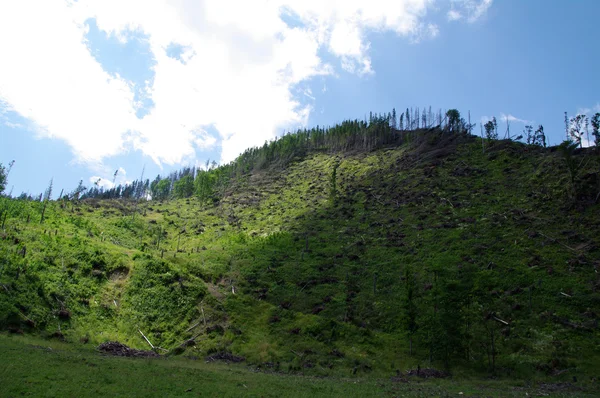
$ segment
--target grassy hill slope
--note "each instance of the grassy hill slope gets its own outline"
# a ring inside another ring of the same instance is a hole
[[[313,152],[284,165],[273,164],[237,177],[222,193],[221,199],[209,205],[196,199],[164,201],[87,200],[78,202],[50,202],[44,223],[40,224],[41,203],[0,198],[6,217],[0,237],[0,324],[1,328],[96,343],[114,339],[139,348],[148,347],[140,331],[161,351],[201,357],[216,352],[231,352],[264,369],[332,375],[386,374],[420,365],[451,369],[456,374],[489,373],[527,377],[546,375],[559,378],[586,377],[599,373],[599,335],[598,331],[600,232],[598,193],[598,156],[590,150],[575,152],[570,160],[577,172],[570,175],[565,158],[556,148],[546,149],[500,140],[482,150],[482,142],[468,135],[423,131],[404,144],[367,152]]]

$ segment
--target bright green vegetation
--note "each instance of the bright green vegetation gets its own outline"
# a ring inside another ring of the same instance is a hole
[[[147,360],[103,356],[88,347],[36,339],[0,335],[0,357],[4,359],[0,364],[0,396],[7,397],[25,396],[48,397],[63,397],[67,396],[84,397],[115,396],[138,397],[158,396],[163,397],[193,396],[214,397],[383,397],[424,397],[475,396],[498,397],[546,396],[563,397],[593,397],[595,391],[589,387],[569,386],[558,383],[535,383],[506,380],[448,379],[435,379],[431,380],[411,379],[409,383],[395,382],[388,378],[327,378],[259,372],[243,365],[206,363],[201,360],[187,360],[177,357]]]
[[[43,223],[39,224],[44,203],[0,198],[0,209],[7,216],[0,237],[0,327],[95,344],[114,339],[137,348],[149,348],[139,331],[143,332],[159,351],[202,358],[218,351],[243,356],[250,365],[286,373],[362,378],[387,377],[416,366],[448,369],[457,377],[510,377],[588,383],[600,370],[600,339],[598,327],[600,237],[598,155],[591,150],[544,148],[507,141],[483,142],[467,135],[431,130],[413,133],[403,142],[387,141],[360,149],[311,150],[280,160],[266,158],[229,173],[226,184],[207,184],[211,192],[173,201],[91,200],[48,202]],[[309,394],[314,379],[285,378],[281,380]],[[161,369],[167,361],[134,362],[130,370]],[[107,367],[130,367],[131,360],[102,359]],[[200,173],[195,182],[218,176],[225,168],[211,173]],[[344,385],[332,387],[323,380],[324,395],[330,387],[344,395]],[[181,375],[181,389],[193,377]],[[189,364],[176,361],[184,375]],[[192,337],[196,345],[181,345]],[[269,148],[252,159],[262,159]]]

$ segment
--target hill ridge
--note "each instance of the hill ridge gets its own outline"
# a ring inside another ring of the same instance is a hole
[[[0,198],[5,217],[0,248],[2,254],[0,327],[99,343],[115,339],[136,348],[148,348],[139,330],[157,347],[196,356],[229,351],[257,364],[278,363],[282,369],[324,374],[382,372],[431,362],[435,366],[474,372],[517,375],[546,374],[593,374],[597,369],[597,313],[600,282],[595,271],[600,252],[597,194],[598,156],[593,149],[565,152],[508,141],[484,142],[467,134],[435,129],[418,131],[393,145],[358,151],[315,151],[261,167],[249,167],[205,198],[201,195],[170,201],[76,199],[50,202],[42,225],[37,222],[43,203]],[[574,177],[567,168],[568,155],[582,165]],[[195,345],[180,346],[195,336]]]

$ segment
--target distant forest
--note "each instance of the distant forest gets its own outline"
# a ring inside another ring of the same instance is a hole
[[[341,153],[356,151],[372,151],[383,147],[400,145],[414,138],[419,131],[435,129],[444,134],[476,134],[469,114],[466,121],[456,109],[434,112],[430,108],[409,108],[397,115],[396,108],[386,114],[371,112],[366,120],[348,120],[330,127],[316,127],[285,134],[261,146],[248,149],[232,162],[220,166],[214,161],[207,160],[204,167],[185,167],[166,176],[157,175],[153,180],[141,178],[127,184],[117,185],[109,189],[99,186],[99,181],[87,188],[81,180],[76,189],[66,194],[62,190],[57,200],[86,199],[164,200],[187,198],[195,195],[202,201],[218,201],[232,181],[241,176],[272,166],[283,167],[293,160],[315,152]],[[585,142],[600,147],[600,112],[590,117],[580,114],[570,119],[565,111],[565,140],[560,146],[567,157]],[[508,139],[522,141],[528,145],[545,147],[547,143],[543,126],[539,125],[535,131],[533,126],[527,124],[522,132],[511,135],[510,120],[506,119],[506,129],[503,135],[498,132],[498,120],[494,117],[479,127],[483,150],[497,139]],[[52,200],[52,179],[44,194],[34,197],[27,193],[22,193],[16,199],[45,201]],[[11,161],[7,168],[0,163],[0,193],[5,191],[7,178],[15,161]],[[114,175],[113,184],[118,174],[118,169]]]

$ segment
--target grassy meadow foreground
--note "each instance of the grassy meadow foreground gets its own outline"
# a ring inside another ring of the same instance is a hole
[[[0,328],[13,336],[0,335],[0,394],[10,396],[24,394],[57,396],[108,395],[180,395],[186,393],[219,396],[342,395],[440,396],[445,395],[505,396],[548,393],[581,396],[595,389],[600,370],[600,275],[599,155],[594,149],[548,148],[509,141],[481,140],[467,134],[431,129],[396,137],[370,147],[357,138],[355,147],[319,146],[282,158],[286,142],[303,137],[291,135],[254,153],[253,163],[238,161],[238,168],[222,167],[176,180],[171,193],[158,200],[158,190],[153,200],[78,198],[34,202],[0,197]],[[139,349],[155,349],[164,359],[104,358],[92,349],[105,341],[117,341]],[[441,369],[453,378],[393,383],[389,378],[418,367]],[[235,357],[240,363],[228,365],[203,362],[210,355]]]
[[[578,384],[543,380],[523,382],[512,380],[481,380],[476,378],[444,379],[420,379],[415,377],[400,381],[388,378],[363,377],[355,378],[326,378],[310,376],[290,375],[272,372],[266,373],[255,368],[238,364],[212,363],[178,357],[165,359],[143,359],[110,357],[101,355],[89,347],[31,338],[0,335],[0,357],[4,358],[0,363],[0,397],[32,396],[49,397],[145,397],[149,396],[268,397],[442,397],[454,396],[475,397],[518,397],[529,396],[588,397],[597,396],[598,391],[588,383]]]

